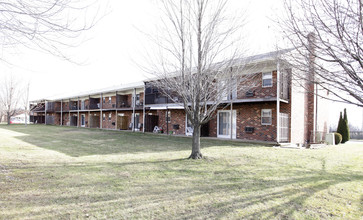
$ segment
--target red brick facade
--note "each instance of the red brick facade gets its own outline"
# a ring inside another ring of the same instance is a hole
[[[55,109],[54,113],[49,113],[54,119],[54,124],[66,126],[75,126],[82,127],[82,114],[85,119],[84,127],[94,127],[106,129],[131,129],[132,116],[133,110],[138,114],[139,120],[135,127],[142,130],[144,125],[143,107],[144,101],[144,92],[138,92],[140,104],[136,106],[132,107],[133,100],[132,99],[134,90],[129,89],[113,95],[112,93],[106,94],[93,95],[94,98],[86,97],[62,100],[62,109],[60,100],[55,102]],[[279,115],[277,113],[277,71],[272,71],[272,86],[262,87],[262,72],[256,73],[254,87],[244,90],[238,91],[237,96],[233,104],[233,109],[236,113],[236,130],[235,128],[236,139],[273,142],[277,142],[277,124]],[[185,135],[186,131],[186,115],[184,109],[165,109],[167,105],[159,104],[151,104],[144,109],[147,116],[148,114],[158,115],[158,126],[162,129],[164,133],[179,135]],[[306,93],[304,103],[304,122],[304,138],[308,140],[313,129],[314,115],[314,93]],[[288,125],[287,140],[291,141],[292,134],[291,124],[292,102],[291,97],[280,102],[280,113],[284,113],[288,115]],[[227,111],[231,109],[226,102],[226,108],[217,110],[214,117],[207,124],[208,129],[207,136],[212,137],[218,137],[218,111],[222,110]],[[271,110],[271,124],[262,124],[262,109]],[[161,110],[151,110],[154,105]],[[78,109],[73,109],[75,102]],[[289,87],[289,94],[291,94],[291,87]],[[118,124],[122,120],[123,126]],[[315,87],[310,85],[312,91]],[[121,106],[119,102],[124,102]],[[76,124],[74,122],[76,116]],[[96,106],[91,108],[91,105]]]

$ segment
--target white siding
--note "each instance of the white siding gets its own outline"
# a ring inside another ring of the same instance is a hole
[[[299,143],[303,143],[305,142],[304,137],[304,125],[305,103],[305,90],[301,87],[299,82],[298,82],[294,80],[292,81],[291,90],[291,98],[290,96],[291,104],[291,143],[295,144]]]

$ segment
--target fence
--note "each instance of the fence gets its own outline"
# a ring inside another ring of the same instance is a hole
[[[363,139],[363,131],[351,131],[350,134],[350,139]]]

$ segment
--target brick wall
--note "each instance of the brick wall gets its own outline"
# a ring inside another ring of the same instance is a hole
[[[69,111],[69,102],[65,102],[63,101],[62,105],[63,105],[62,109],[64,110],[62,111]]]
[[[102,103],[103,110],[104,109],[110,109],[115,108],[116,104],[116,94],[115,96],[111,96],[111,104],[110,102],[109,104],[109,98],[110,96],[106,96],[104,97],[105,99],[105,103]]]
[[[251,140],[264,141],[276,141],[276,102],[266,102],[264,103],[250,103],[234,104],[233,110],[236,110],[236,138],[239,139]],[[272,121],[271,125],[262,125],[261,120],[261,109],[272,109]],[[209,137],[217,137],[217,117],[214,117],[209,123]],[[290,114],[290,110],[289,104],[285,104],[280,106],[280,112]],[[252,133],[245,132],[245,127],[254,127],[254,132]],[[229,106],[228,108],[224,110],[229,110]]]
[[[257,73],[255,77],[253,78],[254,82],[247,82],[245,81],[240,83],[240,88],[241,88],[247,84],[254,84],[257,86],[249,88],[250,90],[254,91],[254,95],[251,97],[247,97],[246,94],[246,90],[242,90],[238,91],[237,98],[240,99],[250,99],[263,98],[267,98],[276,97],[277,85],[277,71],[272,71],[272,87],[262,87],[262,73]]]
[[[102,128],[111,129],[115,129],[116,127],[116,115],[115,111],[104,111],[103,110],[102,115],[103,118],[103,115],[105,115],[105,119],[102,118],[102,122]],[[111,114],[111,120],[109,120],[109,114]]]
[[[180,135],[184,135],[185,133],[185,112],[184,110],[176,109],[170,109],[171,114],[170,123],[168,123],[168,127],[167,128],[166,117],[166,110],[158,110],[156,114],[159,116],[159,127],[162,127],[164,132],[165,133],[166,133],[168,129],[169,132],[172,131],[174,135],[175,134]],[[179,125],[179,129],[174,129],[173,125]]]

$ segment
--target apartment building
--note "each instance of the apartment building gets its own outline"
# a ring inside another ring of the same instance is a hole
[[[248,58],[248,64],[254,68],[247,68],[250,73],[240,73],[244,74],[256,74],[257,83],[246,91],[233,90],[232,94],[228,95],[220,106],[212,120],[203,125],[200,136],[276,143],[290,143],[299,144],[320,142],[328,127],[328,102],[321,98],[327,95],[326,91],[317,89],[316,85],[295,80],[292,74],[294,70],[287,63],[282,64],[276,57],[276,53],[267,53]],[[174,103],[148,81],[88,92],[69,97],[63,97],[50,100],[36,100],[32,102],[31,122],[67,126],[150,132],[156,131],[176,135],[192,135],[193,130],[189,124],[182,103]]]

